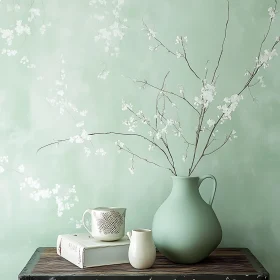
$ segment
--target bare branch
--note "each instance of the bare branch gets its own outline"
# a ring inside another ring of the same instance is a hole
[[[183,39],[181,35],[181,39],[182,47],[184,52],[184,56],[182,56],[187,63],[188,66],[191,71],[195,76],[197,79],[201,80],[201,79],[193,69],[190,64],[188,59],[187,58],[185,48],[183,44]],[[154,40],[158,42],[160,46],[161,46],[165,49],[166,49],[168,53],[170,53],[175,56],[177,57],[177,54],[169,48],[164,44],[163,43],[161,40],[156,37],[153,37]],[[143,24],[148,31],[149,29],[149,28],[146,23],[145,23],[143,19],[142,18]]]
[[[199,114],[200,114],[198,110],[183,96],[181,96],[173,92],[165,90],[163,90],[160,88],[151,84],[146,81],[138,80],[136,80],[137,83],[141,83],[145,85],[149,86],[160,91],[162,91],[169,94],[173,95],[179,98],[184,100],[184,101],[188,103],[188,105],[192,107],[192,109],[193,109]]]
[[[231,136],[232,132],[228,135],[227,135],[224,141],[221,145],[210,152],[203,154],[206,156],[211,154],[215,152],[224,146],[229,140]],[[208,148],[210,145],[209,143],[209,145]]]
[[[230,13],[229,0],[227,0],[227,19],[225,27],[224,37],[223,40],[220,54],[218,60],[217,65],[213,74],[213,75],[211,83],[213,83],[214,79],[215,79],[216,73],[219,67],[220,63],[223,53],[224,49],[224,45],[227,37],[227,33],[228,25],[230,17]]]
[[[128,147],[126,148],[122,148],[119,146],[121,150],[123,150],[130,154],[134,157],[138,157],[137,158],[144,161],[148,163],[156,166],[161,168],[169,170],[172,174],[176,176],[176,172],[175,174],[174,172],[171,168],[165,167],[154,162],[140,156],[131,151]]]
[[[201,79],[193,69],[191,66],[186,54],[186,52],[184,44],[183,38],[181,35],[181,43],[184,54],[183,58],[184,58],[187,63],[188,66],[191,71],[195,76],[197,78],[200,80],[201,80]]]
[[[220,122],[224,115],[224,113],[221,114],[221,115],[214,125],[210,133],[206,143],[200,157],[198,159],[196,163],[190,172],[189,175],[192,173],[198,164],[205,155],[205,152],[208,147],[213,133],[217,126]],[[258,72],[263,65],[263,62],[262,64],[258,66],[256,64],[248,80],[243,87],[237,94],[238,95],[240,95],[247,87],[248,89],[251,82]],[[271,49],[272,50],[279,42],[280,41],[276,41],[273,45]],[[271,24],[270,23],[268,28],[270,31],[270,28]],[[231,106],[231,103],[229,103],[228,107]],[[276,10],[276,7],[275,8]],[[262,43],[263,45],[263,42]]]
[[[142,135],[133,133],[129,133],[111,132],[98,132],[94,133],[90,133],[87,135],[91,136],[100,135],[107,135],[111,134],[116,135],[130,136],[139,137],[149,142],[153,145],[157,147],[160,151],[164,153],[164,154],[168,160],[169,163],[172,167],[172,165],[167,154],[166,153],[160,146],[146,137]],[[41,147],[37,150],[37,153],[41,150],[45,148],[50,146],[59,144],[70,140],[70,138],[66,138],[68,139],[63,139],[57,140],[51,143],[45,145]]]

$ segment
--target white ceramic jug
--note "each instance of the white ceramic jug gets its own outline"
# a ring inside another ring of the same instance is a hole
[[[152,231],[148,229],[139,229],[135,230],[132,230],[132,232],[128,232],[127,234],[130,240],[129,253],[129,259],[130,263],[134,268],[139,269],[143,269],[150,268],[153,264],[155,262],[156,256],[156,250],[152,237]]]

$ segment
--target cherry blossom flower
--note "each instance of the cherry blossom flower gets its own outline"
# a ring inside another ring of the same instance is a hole
[[[44,24],[39,28],[41,29],[39,29],[41,34],[44,35],[49,27],[51,27],[51,23],[49,22],[48,24]]]
[[[216,90],[215,86],[211,84],[205,83],[201,89],[201,94],[199,97],[195,97],[195,101],[194,105],[197,106],[201,105],[205,108],[207,108],[212,101],[213,103],[214,97],[216,94]]]
[[[122,102],[122,110],[125,111],[129,109],[130,110],[132,110],[133,107],[132,104],[130,104],[126,103],[123,99]]]
[[[35,18],[40,16],[40,9],[34,8],[32,8],[28,11],[30,12],[30,16],[28,17],[28,21],[31,22],[34,20],[32,19],[36,19]]]
[[[0,28],[0,33],[2,38],[6,40],[6,44],[9,46],[11,46],[14,38],[14,31],[11,29],[4,29]]]
[[[7,156],[0,156],[0,163],[8,163],[9,161],[9,157]]]
[[[135,171],[133,167],[129,167],[128,169],[132,176],[133,175],[135,174]]]
[[[215,122],[214,120],[210,119],[208,119],[207,123],[209,127],[210,128],[214,126]]]
[[[176,51],[176,56],[177,58],[181,58],[183,56],[180,52]]]
[[[100,72],[97,77],[100,79],[101,79],[105,80],[109,74],[110,72],[111,71],[106,71],[104,70]]]
[[[18,36],[20,35],[27,34],[25,35],[30,35],[31,33],[30,27],[29,26],[25,24],[26,25],[22,25],[22,20],[18,20],[17,22],[16,20],[16,26],[14,30],[15,30]]]
[[[18,166],[18,172],[23,173],[24,173],[25,170],[24,165],[20,164],[22,165]]]
[[[264,69],[268,67],[269,66],[268,62],[275,56],[278,56],[278,54],[276,50],[276,49],[271,50],[273,51],[268,50],[264,50],[264,52],[265,53],[261,54],[259,58],[257,56],[256,60],[257,64],[258,67],[262,65]]]
[[[82,110],[84,111],[80,111],[80,115],[84,117],[87,115],[88,111],[86,110]]]
[[[82,122],[78,122],[76,125],[76,127],[80,127],[84,126],[84,121],[80,121]]]
[[[271,20],[273,21],[275,19],[276,15],[276,11],[273,7],[269,7],[268,10],[269,15]]]
[[[104,150],[103,148],[100,148],[96,150],[95,155],[99,155],[104,156],[107,154]]]
[[[89,157],[91,153],[91,151],[88,147],[84,147],[84,152],[87,158],[88,157]]]
[[[178,36],[177,35],[175,44],[181,44],[182,40],[180,36]]]
[[[257,79],[259,82],[262,88],[263,86],[263,88],[266,87],[265,82],[264,84],[263,76],[258,76]]]

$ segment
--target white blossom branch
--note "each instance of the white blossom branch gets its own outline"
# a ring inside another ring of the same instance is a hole
[[[227,135],[223,143],[219,146],[213,150],[209,152],[204,154],[206,156],[211,154],[219,150],[220,149],[229,141],[232,134],[232,132],[228,135]],[[208,147],[212,144],[211,143],[210,141]]]
[[[173,169],[175,175],[176,173],[175,164],[167,142],[165,142],[164,138],[160,137],[160,139],[163,143],[167,150],[167,154],[161,147],[162,152],[163,150],[169,162]],[[137,114],[130,108],[127,109],[137,118],[141,120],[143,120],[142,116]],[[146,121],[146,123],[150,128],[156,132],[158,132],[158,130],[154,127],[153,127],[149,121]],[[156,142],[149,140],[154,143]],[[156,146],[160,147],[159,145]],[[168,155],[169,153],[169,157]]]
[[[166,90],[162,90],[164,92],[175,96],[183,100],[188,103],[189,106],[199,114],[201,113],[184,97],[186,96],[181,96],[171,91]],[[147,85],[148,86],[158,90],[161,91],[161,90],[162,89],[156,86],[151,84],[145,80],[146,81],[139,80],[137,80],[134,82],[141,83],[145,86]]]
[[[198,164],[201,160],[206,154],[205,152],[209,146],[209,143],[213,134],[213,133],[225,114],[223,112],[221,115],[215,123],[209,135],[205,146],[204,147],[202,152],[195,165],[189,171],[189,175],[191,175]],[[253,70],[253,71],[250,72],[251,74],[249,78],[245,84],[242,88],[237,94],[239,97],[241,94],[245,89],[250,87],[250,84],[253,79],[259,71],[262,66],[263,68],[264,62],[260,64],[256,64]],[[270,29],[271,27],[271,23],[273,19],[270,19],[267,35],[265,35],[265,41],[267,37]],[[273,50],[275,46],[280,42],[278,41],[276,41],[273,45],[271,49],[271,51]],[[276,11],[277,4],[276,0],[275,2],[275,8],[274,8]],[[232,104],[233,103],[229,103],[228,107],[230,107]],[[261,45],[263,45],[264,41],[263,42],[262,40]],[[260,49],[259,53],[262,51]],[[258,61],[259,59],[259,55],[258,56]]]
[[[185,49],[182,43],[184,54],[182,57],[186,62],[188,66],[191,71],[195,76],[197,79],[201,80],[201,79],[194,69],[192,68],[188,59],[187,58]],[[177,56],[176,52],[173,51],[164,44],[163,43],[162,41],[155,36],[153,36],[153,39],[159,43],[159,45],[166,49],[168,53],[170,53],[176,57],[177,57]],[[147,30],[151,30],[150,29],[144,21],[145,20],[141,20],[143,21],[143,24]]]
[[[120,145],[117,146],[121,149],[119,150],[123,150],[128,153],[132,155],[134,159],[134,157],[135,157],[148,163],[156,166],[161,168],[169,170],[172,174],[176,176],[176,173],[173,172],[175,171],[170,168],[166,167],[165,167],[161,165],[146,158],[140,156],[131,151],[131,149],[129,149],[126,145],[126,149],[125,147],[121,147]]]
[[[181,45],[184,53],[183,57],[185,60],[188,66],[191,71],[195,76],[197,78],[200,80],[201,80],[201,79],[191,66],[189,61],[187,57],[186,50],[184,44],[183,38],[181,35]]]
[[[149,142],[154,146],[156,147],[164,154],[172,168],[174,168],[166,152],[155,142],[140,134],[132,133],[111,132],[110,132],[98,132],[94,133],[88,133],[87,136],[106,135],[112,134],[115,135],[130,136],[139,137]],[[70,140],[70,138],[65,138],[67,139],[60,139],[45,145],[41,147],[37,150],[37,153],[43,149],[47,147],[60,144],[62,142],[66,142]],[[171,172],[174,174],[176,174],[176,170],[175,169]]]

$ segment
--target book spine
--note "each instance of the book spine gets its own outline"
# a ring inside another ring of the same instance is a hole
[[[74,264],[81,268],[85,267],[84,266],[84,252],[85,248],[78,243],[72,240],[70,240],[66,237],[62,235],[59,235],[57,239],[57,254]]]

